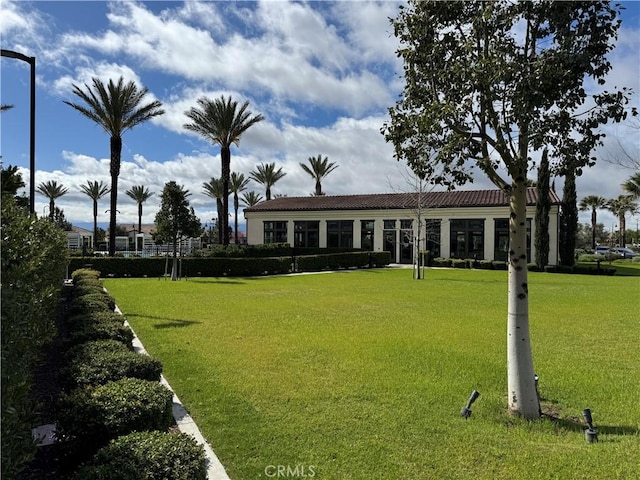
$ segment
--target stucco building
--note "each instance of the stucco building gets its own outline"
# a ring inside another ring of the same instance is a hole
[[[508,227],[509,210],[508,197],[500,190],[466,191],[294,197],[279,197],[245,209],[247,244],[257,244],[286,242],[295,247],[345,247],[376,251],[390,251],[393,263],[411,263],[417,250],[430,250],[434,256],[494,260],[507,260],[509,232]],[[549,233],[550,241],[549,264],[558,264],[558,220],[560,200],[555,192],[550,191]],[[527,249],[529,261],[536,257],[534,248],[536,188],[527,188]]]

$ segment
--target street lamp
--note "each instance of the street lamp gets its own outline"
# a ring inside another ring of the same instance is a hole
[[[35,82],[36,78],[35,71],[35,65],[36,59],[14,51],[2,49],[1,48],[0,53],[2,57],[15,58],[29,63],[30,67],[30,190],[29,188],[30,202],[29,211],[33,215],[35,206],[35,120]]]

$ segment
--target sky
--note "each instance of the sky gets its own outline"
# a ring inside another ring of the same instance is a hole
[[[56,203],[74,225],[89,227],[92,223],[92,201],[79,188],[88,181],[109,181],[109,137],[102,129],[63,102],[80,100],[72,94],[72,85],[89,84],[96,75],[104,81],[121,76],[149,89],[148,100],[161,100],[165,114],[124,133],[118,201],[118,224],[137,224],[137,205],[124,192],[134,185],[146,185],[154,194],[143,206],[143,223],[153,223],[164,184],[173,180],[191,192],[190,201],[204,226],[216,217],[214,200],[203,194],[202,183],[221,175],[219,148],[182,128],[189,121],[183,113],[196,105],[199,97],[215,99],[223,95],[249,104],[249,111],[266,119],[250,128],[232,150],[231,169],[248,177],[258,164],[275,162],[286,174],[272,189],[273,195],[308,196],[314,191],[314,181],[299,165],[320,154],[339,167],[323,180],[323,191],[330,195],[412,191],[406,168],[393,158],[393,150],[379,131],[403,89],[402,64],[395,53],[399,46],[388,19],[397,15],[401,1],[327,1],[291,2],[282,0],[250,2],[18,1],[0,0],[0,41],[3,48],[36,57],[36,185],[53,179],[69,189]],[[0,102],[15,106],[0,116],[0,152],[4,167],[17,164],[29,189],[29,64],[3,56],[0,66]],[[601,160],[577,179],[578,200],[590,194],[613,198],[623,193],[620,186],[633,172],[605,160],[621,157],[620,148],[638,158],[640,147],[638,122],[606,126],[605,147],[594,153]],[[609,56],[613,65],[605,87],[626,86],[634,89],[631,105],[638,107],[640,90],[640,2],[621,2],[626,9],[616,48]],[[476,169],[473,182],[460,189],[496,188]],[[108,224],[108,195],[100,200],[98,221],[103,225]],[[609,212],[601,211],[598,217],[608,231],[618,222]],[[48,200],[36,192],[36,213],[48,215]],[[252,181],[248,188],[264,196],[264,188]],[[635,228],[640,215],[626,219],[629,228]],[[580,223],[590,222],[590,212],[580,212]],[[562,180],[556,180],[556,191],[561,192]]]

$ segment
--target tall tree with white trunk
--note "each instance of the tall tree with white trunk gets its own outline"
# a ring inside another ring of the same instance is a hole
[[[389,110],[390,121],[381,128],[386,140],[395,145],[395,158],[422,172],[433,173],[440,166],[440,173],[431,177],[433,182],[451,187],[465,183],[473,167],[477,168],[504,192],[510,206],[510,230],[507,332],[508,408],[514,413],[528,419],[540,418],[540,407],[535,382],[529,327],[526,233],[527,173],[535,166],[534,153],[547,147],[552,160],[551,173],[562,172],[570,163],[579,176],[582,168],[593,165],[592,151],[603,142],[599,126],[609,120],[619,121],[626,117],[627,89],[604,90],[605,78],[611,67],[606,57],[614,44],[620,23],[618,7],[604,1],[544,2],[481,1],[451,2],[411,0],[392,21],[395,35],[400,41],[398,54],[404,63],[405,88],[400,100]],[[586,93],[591,83],[597,91]],[[595,82],[586,82],[590,76]]]

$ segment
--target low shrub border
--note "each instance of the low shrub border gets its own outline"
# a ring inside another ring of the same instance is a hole
[[[94,458],[77,472],[72,480],[137,480],[141,478],[140,472],[144,472],[144,479],[149,480],[206,480],[207,476],[206,467],[206,461],[203,447],[187,434],[176,432],[171,433],[155,431],[148,432],[137,432],[119,437],[98,451]]]
[[[74,387],[81,386],[95,386],[128,377],[159,382],[162,370],[162,366],[159,361],[147,355],[141,355],[129,350],[124,344],[110,340],[102,340],[83,344],[73,349],[70,353],[70,360],[64,371],[64,375],[68,383]]]
[[[103,445],[112,439],[135,431],[156,430],[168,430],[174,423],[172,412],[172,392],[158,382],[131,378],[125,378],[92,388],[79,388],[70,393],[61,395],[59,407],[59,416],[56,428],[57,435],[62,439],[75,440],[79,448],[91,450]]]

